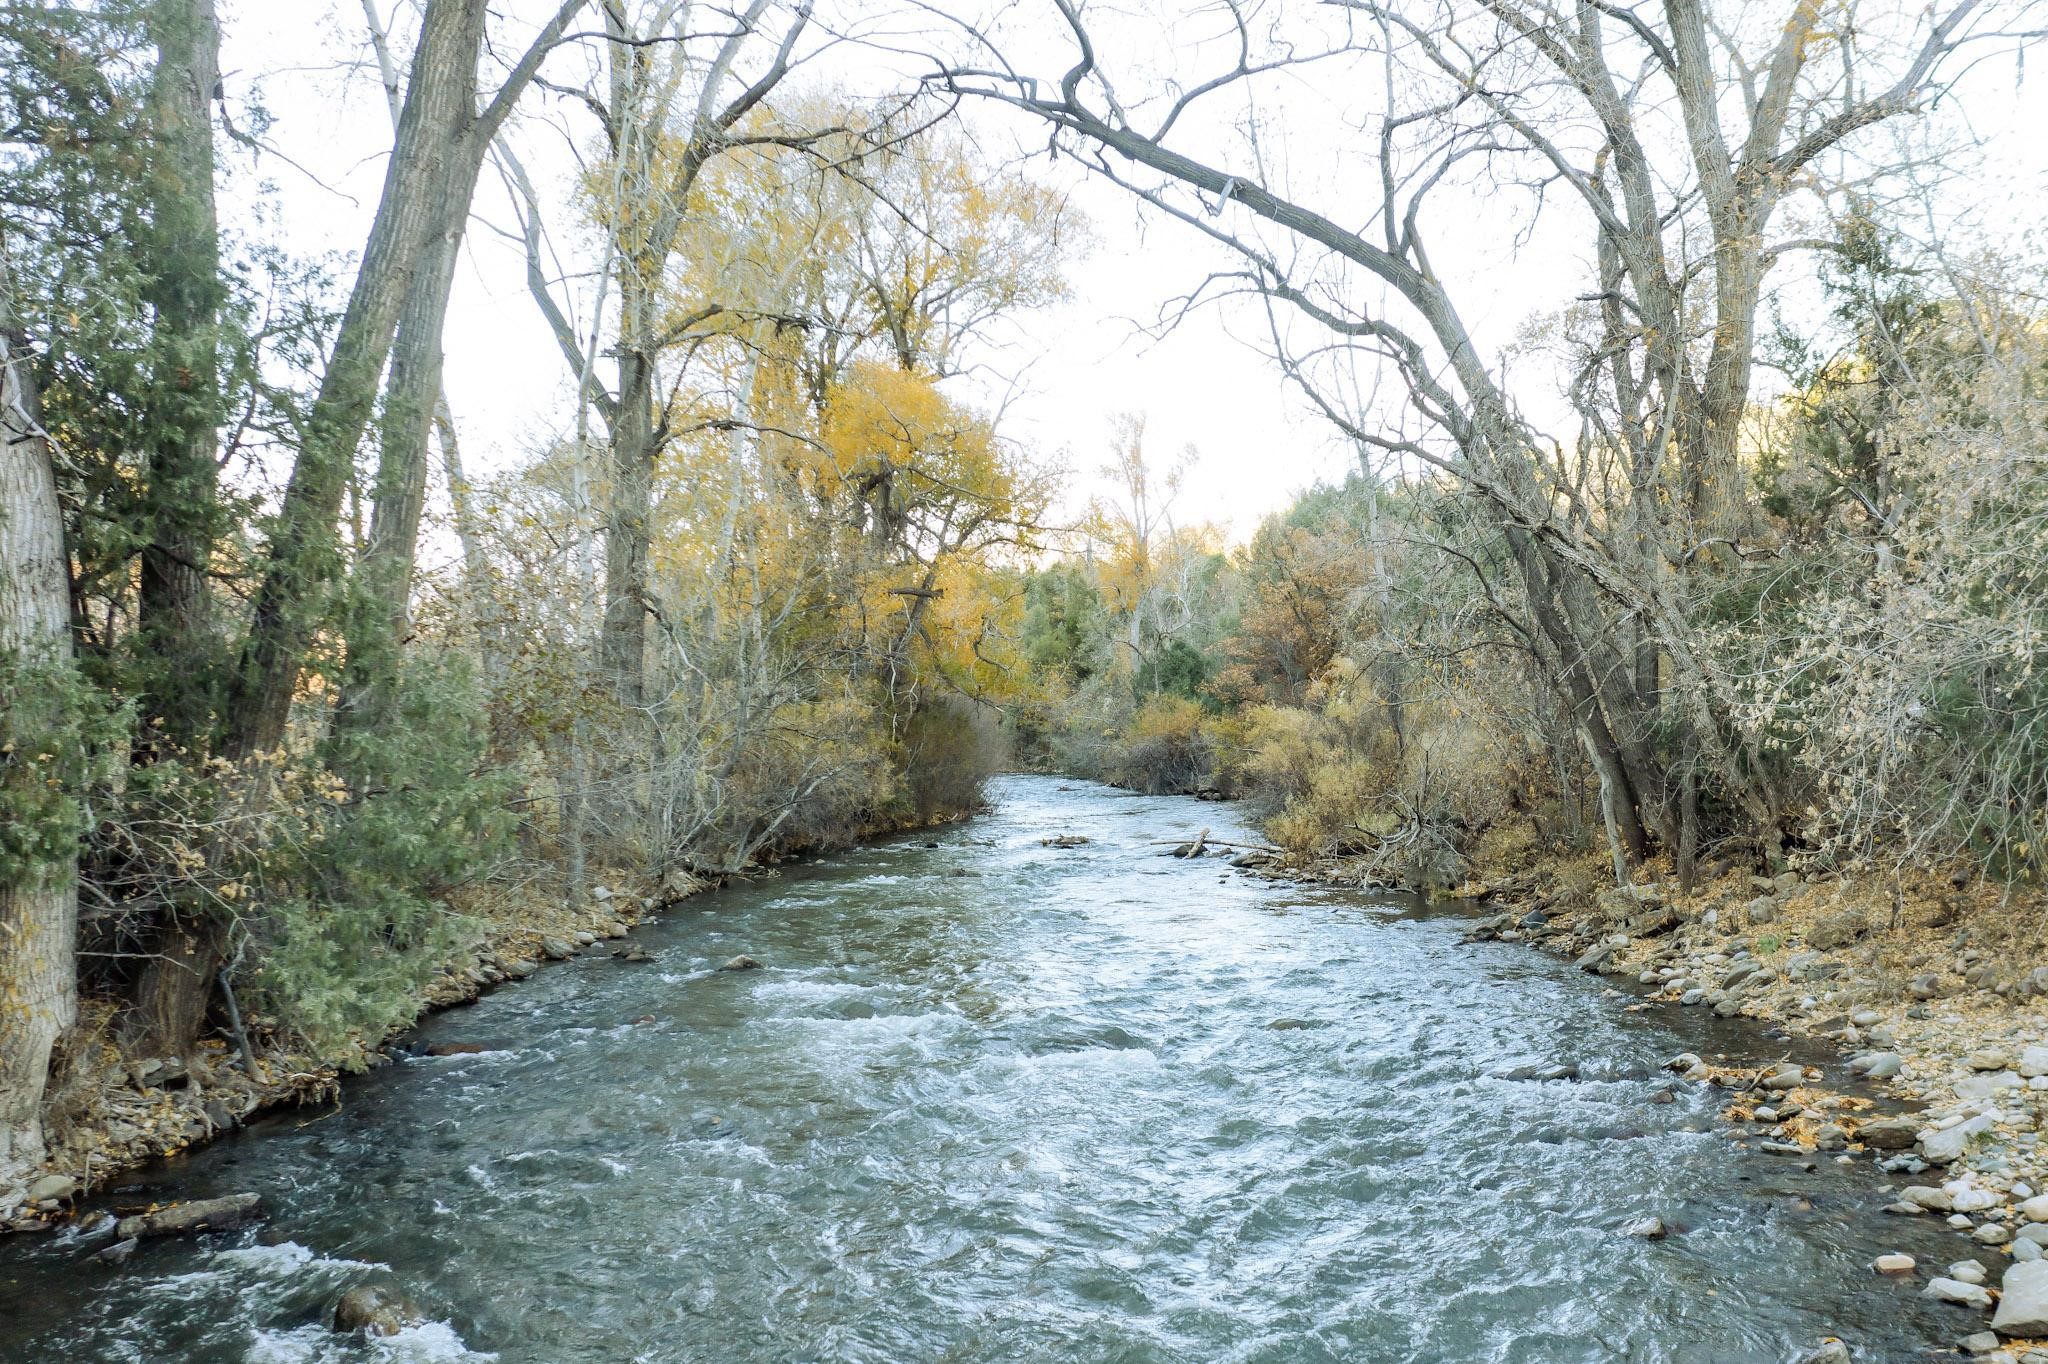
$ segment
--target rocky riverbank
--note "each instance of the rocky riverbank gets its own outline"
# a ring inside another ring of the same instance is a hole
[[[88,1019],[70,1044],[66,1066],[57,1078],[50,1115],[51,1154],[40,1175],[20,1186],[0,1189],[0,1231],[32,1232],[52,1229],[67,1219],[73,1200],[154,1159],[169,1156],[232,1130],[268,1108],[338,1100],[343,1072],[386,1063],[391,1038],[367,1039],[354,1057],[322,1060],[285,1049],[262,1049],[248,1065],[231,1039],[208,1037],[190,1057],[128,1058],[113,1044],[111,1015],[88,1008]],[[610,946],[659,908],[701,892],[709,883],[679,874],[660,886],[627,893],[599,884],[582,905],[535,899],[462,907],[477,925],[477,947],[444,964],[419,998],[419,1015],[472,1002],[501,984],[530,977],[543,963],[601,951],[635,961],[635,948]]]
[[[1521,941],[1567,955],[1583,970],[1624,981],[1632,1010],[1668,1003],[1755,1022],[1783,1039],[1814,1039],[1835,1048],[1839,1064],[1731,1067],[1688,1053],[1670,1063],[1684,1079],[1724,1088],[1730,1136],[1793,1160],[1862,1163],[1874,1174],[1871,1207],[1899,1217],[1945,1219],[1959,1238],[1954,1263],[1927,1267],[1904,1255],[1880,1257],[1871,1270],[1956,1308],[1956,1346],[1990,1364],[2048,1364],[2048,995],[2048,908],[2041,896],[1959,875],[1860,878],[1811,869],[1767,878],[1725,871],[1685,893],[1669,878],[1614,889],[1596,858],[1557,859],[1476,880],[1455,893],[1484,912],[1467,935],[1474,940]],[[1339,861],[1273,871],[1338,884],[1355,884],[1359,873]],[[1828,1343],[1812,1357],[1818,1362],[1854,1359],[1846,1344]]]

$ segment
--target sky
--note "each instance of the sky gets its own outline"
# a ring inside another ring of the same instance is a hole
[[[1065,509],[1074,510],[1099,488],[1111,419],[1121,412],[1145,417],[1149,448],[1165,463],[1192,446],[1196,455],[1173,515],[1178,523],[1213,522],[1239,541],[1306,487],[1355,468],[1355,452],[1290,390],[1262,347],[1262,323],[1244,309],[1206,309],[1159,336],[1146,327],[1224,258],[1190,228],[1145,214],[1126,192],[1043,156],[1044,133],[981,110],[969,125],[991,156],[1062,184],[1091,222],[1094,250],[1070,266],[1071,300],[1025,320],[992,365],[1002,376],[969,397],[1004,402],[1005,432],[1039,458],[1064,462],[1070,471]],[[224,86],[231,112],[258,99],[270,117],[263,155],[241,155],[224,189],[224,217],[306,256],[328,255],[345,281],[368,229],[392,134],[370,51],[361,0],[222,0]],[[473,478],[515,466],[568,426],[572,393],[560,355],[525,290],[523,255],[503,234],[513,217],[487,169],[448,321],[446,385]],[[1436,225],[1440,254],[1468,275],[1469,319],[1486,348],[1506,346],[1526,323],[1578,289],[1586,262],[1566,238],[1517,233],[1527,223],[1512,204],[1470,194]],[[1979,229],[2021,231],[2048,199],[2036,129],[2048,125],[2048,99],[2006,67],[1993,67],[1966,100],[1972,128],[1985,139],[1975,174],[2006,197],[1974,200]],[[1261,114],[1289,125],[1289,175],[1340,202],[1356,149],[1345,142],[1341,85],[1317,86],[1314,72]],[[571,157],[543,98],[514,134],[543,188],[565,196]],[[827,78],[849,88],[887,88],[910,69],[902,57],[840,49]],[[1172,63],[1135,49],[1118,54],[1140,73],[1167,79]],[[1177,58],[1201,51],[1202,34],[1160,34]],[[540,14],[536,0],[507,0],[498,8],[520,17]]]

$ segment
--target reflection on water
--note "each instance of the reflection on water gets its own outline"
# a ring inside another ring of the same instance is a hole
[[[1717,1133],[1710,1092],[1657,1104],[1659,1059],[1700,1039],[1668,1014],[1624,1015],[1594,979],[1514,945],[1458,946],[1458,921],[1355,894],[1270,885],[1211,861],[1174,861],[1152,840],[1242,831],[1220,807],[1023,776],[997,784],[997,813],[938,838],[894,841],[697,902],[640,933],[652,963],[581,959],[429,1024],[430,1040],[490,1042],[494,1051],[401,1063],[353,1084],[339,1114],[286,1114],[150,1174],[155,1198],[257,1189],[277,1213],[268,1227],[206,1242],[151,1244],[120,1270],[85,1267],[71,1237],[0,1245],[0,1360],[447,1360],[905,1364],[915,1361],[1169,1362],[1781,1361],[1835,1331],[1877,1358],[1904,1357],[1971,1324],[1866,1269],[1887,1248],[1943,1263],[1942,1231],[1878,1218],[1868,1176],[1735,1150]],[[401,1282],[432,1322],[374,1347],[330,1335],[322,1322],[340,1290],[371,1277]],[[1619,1232],[1649,1214],[1675,1228],[1654,1244]],[[708,968],[743,950],[765,969],[721,974]],[[1060,851],[1039,840],[1071,831],[1093,841]],[[1571,1081],[1512,1078],[1574,1064]]]

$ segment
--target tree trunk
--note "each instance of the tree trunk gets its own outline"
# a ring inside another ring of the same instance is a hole
[[[652,300],[633,278],[635,267],[628,261],[621,266],[621,325],[617,414],[610,432],[612,462],[605,528],[605,610],[600,646],[600,669],[621,705],[638,708],[644,696],[644,685],[653,462],[658,452],[652,392],[654,366],[650,328]]]
[[[0,865],[0,1187],[41,1162],[45,1153],[42,1107],[52,1053],[57,1040],[76,1020],[77,854],[74,846],[52,859]],[[72,665],[69,607],[70,575],[50,447],[39,421],[39,405],[17,320],[4,246],[0,242],[0,657],[25,669],[69,671]],[[24,705],[15,717],[35,723],[32,708]]]
[[[486,17],[486,0],[431,0],[427,8],[379,207],[270,543],[242,660],[231,688],[221,750],[232,759],[278,748],[284,737],[301,664],[341,561],[336,524],[359,442],[374,409],[377,387],[407,295],[429,238],[440,223],[444,194],[464,134],[476,116],[477,70]]]
[[[399,323],[387,381],[380,456],[368,543],[357,569],[342,705],[337,720],[342,733],[371,733],[388,718],[400,670],[400,656],[409,625],[409,599],[427,483],[429,444],[442,384],[444,323],[480,160],[478,155],[456,170],[461,178],[447,189],[441,229],[431,238],[411,283]]]
[[[141,553],[139,576],[139,641],[153,661],[143,698],[144,714],[173,745],[191,746],[208,732],[217,698],[212,684],[220,673],[207,572],[218,522],[217,451],[222,399],[218,379],[217,328],[224,295],[214,191],[214,153],[211,108],[218,81],[219,28],[213,0],[161,0],[148,11],[148,29],[158,52],[149,110],[159,153],[150,178],[153,271],[143,294],[155,317],[152,341],[157,355],[145,428],[158,435],[148,457],[149,540]],[[153,734],[146,732],[138,756],[147,757]]]

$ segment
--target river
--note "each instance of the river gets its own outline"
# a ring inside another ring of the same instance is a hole
[[[425,1024],[429,1041],[487,1043],[483,1053],[408,1060],[350,1082],[339,1111],[290,1111],[141,1175],[113,1204],[256,1190],[275,1213],[263,1228],[196,1241],[150,1243],[118,1270],[90,1264],[71,1232],[0,1243],[0,1360],[13,1361],[537,1361],[1195,1364],[1544,1364],[1613,1360],[1780,1364],[1832,1331],[1870,1360],[1906,1359],[1981,1322],[1869,1273],[1870,1259],[1896,1248],[1938,1265],[1963,1254],[1945,1229],[1874,1215],[1882,1193],[1869,1174],[1738,1149],[1722,1132],[1713,1091],[1688,1085],[1662,1104],[1659,1060],[1682,1049],[1783,1054],[1760,1033],[1660,1007],[1628,1014],[1607,984],[1526,946],[1460,946],[1461,916],[1385,896],[1271,883],[1209,860],[1175,861],[1156,839],[1245,836],[1229,808],[1032,776],[997,781],[992,814],[929,837],[897,838],[686,903],[638,933],[651,962],[585,956]],[[341,1289],[386,1277],[401,1283],[431,1321],[375,1346],[331,1335],[321,1320]],[[1622,1234],[1647,1215],[1672,1225],[1662,1242]],[[1509,1078],[1551,1063],[1577,1066],[1577,1079]],[[742,951],[763,970],[711,970]],[[1067,851],[1040,844],[1063,833],[1092,840]]]

